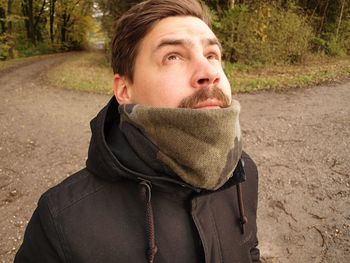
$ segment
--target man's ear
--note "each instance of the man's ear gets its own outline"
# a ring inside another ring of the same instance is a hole
[[[115,74],[114,76],[113,89],[115,97],[117,100],[119,104],[129,104],[131,103],[130,94],[130,88],[127,80],[126,77],[120,76],[119,74]]]

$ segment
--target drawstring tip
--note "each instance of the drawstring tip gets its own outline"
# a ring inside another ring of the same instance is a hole
[[[248,221],[247,217],[245,215],[244,217],[240,219],[241,233],[242,234],[246,233],[245,232],[245,225]]]
[[[153,248],[149,250],[149,263],[153,263],[154,261],[155,256],[158,250],[157,246],[154,246]]]
[[[146,206],[146,221],[147,227],[148,243],[148,247],[149,249],[145,252],[147,252],[148,260],[149,263],[153,263],[156,254],[158,249],[156,245],[155,236],[155,229],[154,224],[153,211],[151,201],[151,183],[149,182],[143,181],[140,183],[141,189],[141,197],[144,202],[145,202]]]

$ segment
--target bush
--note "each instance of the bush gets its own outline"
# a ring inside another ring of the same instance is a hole
[[[253,10],[244,5],[237,5],[233,8],[229,10],[218,20],[214,24],[214,29],[222,42],[224,50],[224,59],[233,62],[241,62],[249,64],[253,64],[260,63],[264,64],[269,63],[296,63],[302,61],[309,48],[309,44],[314,37],[312,29],[301,15],[298,15],[296,11],[290,10],[286,11],[280,8],[269,5],[263,4],[258,8]]]
[[[345,55],[346,52],[345,51],[341,44],[336,38],[332,38],[331,40],[326,43],[325,53],[330,56],[334,56],[333,57],[337,56],[341,56]]]
[[[315,52],[316,53],[324,53],[327,46],[327,41],[319,37],[314,37],[311,41],[311,51]]]
[[[38,55],[55,53],[59,52],[83,50],[83,45],[81,42],[77,41],[68,41],[63,44],[60,44],[56,43],[52,44],[49,42],[41,42],[34,46],[29,44],[25,42],[16,44],[16,48],[21,56],[26,57]]]
[[[268,43],[271,43],[268,46],[269,51],[272,55],[272,59],[277,62],[297,63],[302,61],[309,50],[310,45],[309,44],[314,37],[311,27],[307,23],[305,19],[292,11],[285,11],[274,8],[271,13],[272,13],[267,29]]]
[[[44,54],[49,54],[51,53],[58,52],[57,46],[52,45],[47,43],[40,43],[35,46],[33,45],[28,45],[28,43],[18,43],[16,47],[21,56],[26,57]]]
[[[349,16],[344,22],[342,25],[342,27],[340,33],[339,41],[341,46],[342,46],[343,52],[347,54],[348,55],[350,55],[350,18]]]
[[[9,56],[10,58],[10,49],[13,48],[14,43],[14,39],[12,35],[4,33],[6,34],[0,34],[0,60],[4,60],[8,59]]]
[[[0,43],[0,60],[6,60],[9,55],[8,51],[9,49],[11,47],[6,44],[4,44]]]

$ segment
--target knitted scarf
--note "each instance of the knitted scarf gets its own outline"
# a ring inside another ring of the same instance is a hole
[[[151,166],[158,167],[160,164],[170,169],[185,182],[195,187],[210,190],[215,190],[222,186],[232,175],[235,168],[240,158],[242,150],[241,135],[239,120],[240,105],[238,101],[233,100],[229,108],[213,109],[165,108],[158,108],[135,104],[125,104],[119,106],[119,111],[121,115],[120,128],[131,146],[140,157]]]

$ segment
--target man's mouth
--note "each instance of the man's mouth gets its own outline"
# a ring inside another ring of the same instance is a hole
[[[210,99],[200,102],[193,107],[193,109],[218,109],[222,107],[222,102],[216,99]]]

